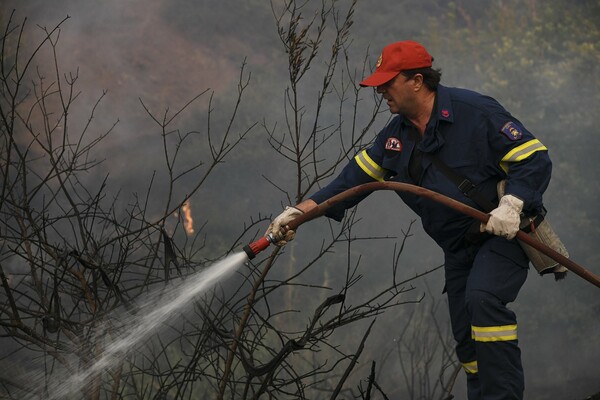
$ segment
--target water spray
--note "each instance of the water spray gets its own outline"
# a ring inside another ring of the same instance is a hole
[[[240,251],[229,255],[202,271],[178,283],[173,282],[167,287],[148,294],[146,299],[138,304],[139,313],[133,314],[125,314],[119,322],[121,328],[111,333],[113,341],[108,343],[101,356],[93,360],[92,364],[84,370],[74,373],[52,382],[48,386],[46,400],[57,400],[66,398],[70,395],[74,396],[86,387],[96,374],[107,369],[124,358],[126,354],[140,342],[147,340],[151,335],[159,330],[167,321],[190,305],[198,296],[207,292],[221,280],[229,276],[246,261],[246,254]],[[40,387],[44,385],[45,376],[32,374],[28,379],[33,382],[37,382]],[[50,319],[46,319],[44,323],[45,329],[49,332],[59,328]],[[32,400],[39,398],[32,392],[20,398]]]
[[[438,193],[419,186],[398,182],[385,181],[368,183],[349,189],[330,198],[311,210],[297,217],[287,225],[288,229],[295,230],[302,224],[325,214],[326,210],[337,203],[348,199],[380,190],[389,190],[407,192],[436,201],[484,223],[488,223],[489,215],[458,201]],[[568,269],[594,285],[600,288],[600,277],[541,242],[533,238],[523,231],[517,231],[516,238],[551,258]],[[258,253],[268,248],[271,243],[277,243],[281,238],[275,237],[272,233],[260,239],[243,247],[249,259],[253,259]]]

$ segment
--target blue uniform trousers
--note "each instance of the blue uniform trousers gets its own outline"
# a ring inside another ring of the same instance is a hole
[[[480,245],[467,247],[457,252],[445,254],[446,291],[447,291],[453,333],[457,343],[456,350],[458,358],[467,372],[468,400],[523,399],[524,378],[517,338],[517,325],[515,313],[508,308],[506,304],[514,301],[527,276],[528,268],[528,259],[516,240],[510,241],[494,235]]]

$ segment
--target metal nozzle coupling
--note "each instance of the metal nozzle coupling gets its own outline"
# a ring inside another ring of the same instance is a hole
[[[277,240],[273,234],[270,233],[256,241],[245,246],[243,248],[247,255],[249,260],[253,259],[257,254],[267,248],[271,243],[275,243]]]

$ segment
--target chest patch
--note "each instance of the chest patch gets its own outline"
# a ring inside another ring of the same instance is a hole
[[[402,144],[398,138],[393,137],[389,137],[386,142],[385,149],[394,151],[401,152],[402,148]]]
[[[514,141],[518,140],[522,138],[523,134],[522,130],[523,128],[516,123],[511,121],[505,124],[501,129],[501,133],[503,133],[509,140]]]

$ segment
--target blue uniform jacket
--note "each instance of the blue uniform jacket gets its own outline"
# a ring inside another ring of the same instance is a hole
[[[507,180],[506,192],[523,200],[525,214],[534,214],[542,209],[542,195],[549,183],[551,172],[551,164],[546,147],[494,99],[469,90],[440,86],[437,91],[435,106],[423,137],[417,146],[424,153],[436,154],[447,165],[470,180],[489,199],[497,205],[496,184],[503,179]],[[367,182],[389,180],[415,184],[442,194],[474,207],[480,209],[472,200],[464,196],[454,183],[435,167],[426,155],[420,160],[423,172],[418,182],[413,181],[409,172],[409,164],[415,143],[414,134],[416,130],[410,121],[399,114],[379,133],[370,147],[356,155],[332,182],[311,197],[318,204],[347,189]],[[469,217],[431,200],[408,193],[398,192],[406,204],[420,216],[425,230],[445,251],[457,250],[465,245],[464,236],[474,221]],[[367,195],[335,205],[328,210],[326,215],[339,221],[343,218],[344,210],[353,206]]]

